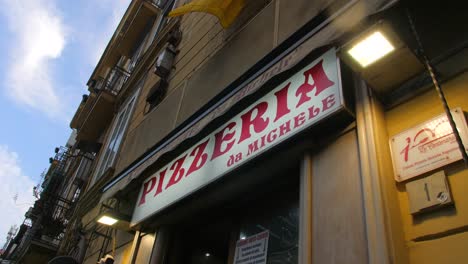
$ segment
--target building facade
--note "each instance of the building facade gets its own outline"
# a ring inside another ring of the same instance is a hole
[[[80,197],[81,192],[86,186],[90,172],[94,157],[92,153],[85,152],[76,148],[76,143],[75,139],[76,133],[72,132],[69,139],[63,147],[57,147],[54,151],[54,155],[49,160],[50,166],[42,175],[40,184],[34,187],[33,194],[37,199],[25,214],[25,218],[18,229],[6,243],[4,252],[2,254],[3,263],[46,263],[57,254],[61,243],[65,236],[65,232]]]
[[[354,0],[291,1],[277,0],[248,1],[230,26],[223,29],[217,17],[205,12],[195,12],[168,18],[170,11],[191,1],[132,0],[127,10],[88,82],[89,94],[85,95],[70,125],[77,130],[75,148],[90,155],[93,161],[79,199],[67,224],[58,254],[73,256],[79,263],[95,263],[109,253],[117,263],[440,263],[461,263],[468,258],[465,246],[468,242],[467,169],[459,146],[468,146],[465,112],[468,108],[467,36],[464,32],[462,8],[453,3],[440,12],[441,4],[422,1]],[[378,60],[355,61],[353,50],[360,54],[387,46],[389,53]],[[362,49],[358,44],[382,34],[387,40]],[[443,109],[447,102],[456,124],[451,123]],[[99,222],[104,216],[118,221],[107,226]],[[439,99],[442,91],[447,101]]]

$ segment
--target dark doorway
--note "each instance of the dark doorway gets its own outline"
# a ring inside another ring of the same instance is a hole
[[[211,199],[218,199],[215,205],[209,206],[187,215],[172,224],[173,233],[165,263],[170,264],[235,264],[236,242],[265,231],[270,232],[266,264],[297,264],[298,244],[298,228],[299,174],[298,167],[293,167],[271,174],[267,181],[263,181],[247,186],[243,191],[239,192],[227,199],[222,199],[216,196]],[[196,200],[209,202],[202,195],[191,198]]]
[[[229,220],[220,221],[218,218],[217,220],[210,223],[202,224],[198,223],[192,226],[183,228],[174,235],[173,245],[171,251],[169,262],[171,264],[223,264],[228,263],[231,234],[231,230],[233,229],[233,223]],[[193,220],[194,223],[199,221]]]

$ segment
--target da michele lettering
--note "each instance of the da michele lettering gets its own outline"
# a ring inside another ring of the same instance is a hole
[[[211,173],[216,169],[223,172],[233,168],[237,164],[258,154],[260,150],[273,145],[290,135],[313,123],[322,116],[335,109],[339,102],[339,89],[336,88],[337,76],[328,76],[324,68],[322,59],[310,67],[294,75],[287,81],[259,100],[240,114],[230,120],[226,124],[180,156],[175,160],[146,180],[143,184],[137,207],[145,205],[149,199],[153,200],[179,185],[191,177],[206,177],[200,171]]]

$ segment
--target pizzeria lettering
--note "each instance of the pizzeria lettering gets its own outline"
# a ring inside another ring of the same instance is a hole
[[[148,214],[147,210],[161,209],[176,200],[205,185],[240,164],[323,118],[341,107],[341,101],[336,59],[333,49],[315,61],[266,95],[251,106],[239,114],[167,165],[144,181],[134,214],[134,223]]]

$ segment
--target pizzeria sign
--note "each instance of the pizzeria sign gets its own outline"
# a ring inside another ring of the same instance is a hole
[[[320,121],[341,109],[343,105],[343,99],[336,51],[331,49],[289,78],[210,134],[155,173],[147,178],[142,184],[132,218],[132,225],[136,225],[150,216],[191,194],[276,145]]]

